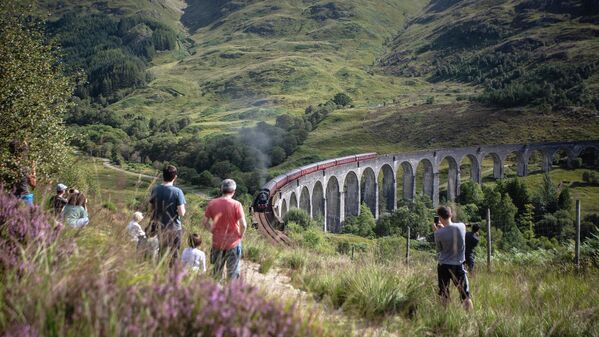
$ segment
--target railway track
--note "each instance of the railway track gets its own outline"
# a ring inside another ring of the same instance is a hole
[[[257,227],[261,234],[272,242],[276,244],[280,244],[291,247],[293,244],[292,240],[282,232],[273,228],[273,224],[277,222],[276,218],[269,212],[257,212],[253,214],[256,221]]]

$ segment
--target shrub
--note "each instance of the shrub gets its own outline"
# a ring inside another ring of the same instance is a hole
[[[288,226],[290,222],[296,223],[305,229],[309,227],[312,223],[310,216],[305,210],[297,208],[293,208],[288,211],[284,218],[285,225]]]
[[[283,256],[282,261],[283,266],[292,270],[299,270],[303,269],[306,264],[307,260],[307,258],[303,253],[296,251],[294,251],[290,254]]]
[[[374,237],[374,229],[376,225],[375,219],[368,206],[364,202],[360,206],[360,214],[356,217],[351,217],[347,218],[344,225],[342,229],[343,233],[347,233],[356,235],[364,237]]]
[[[52,285],[53,291],[42,297],[49,300],[29,304],[31,313],[40,309],[50,313],[56,313],[61,331],[66,335],[81,336],[103,331],[110,336],[237,336],[248,335],[271,336],[317,336],[323,333],[322,329],[306,321],[302,321],[296,313],[295,307],[286,308],[281,304],[265,299],[259,295],[258,290],[241,282],[235,282],[222,286],[207,279],[195,279],[190,282],[185,282],[184,273],[177,271],[171,271],[166,279],[157,278],[153,281],[118,287],[118,280],[115,274],[110,272],[99,275],[88,273],[73,273],[62,283]]]
[[[337,270],[331,273],[315,274],[309,274],[304,277],[305,284],[310,291],[321,297],[328,297],[333,305],[357,316],[372,320],[384,318],[389,315],[401,314],[407,317],[412,317],[417,308],[424,286],[420,279],[408,277],[401,277],[397,274],[376,266],[370,266],[365,268]]]
[[[270,255],[271,256],[268,256],[263,259],[262,260],[259,267],[258,272],[262,274],[266,274],[270,270],[273,265],[275,261],[274,257]]]
[[[29,257],[37,250],[48,246],[54,242],[58,236],[61,230],[61,226],[55,226],[53,221],[45,214],[39,206],[27,206],[11,194],[7,193],[0,187],[0,270],[3,273],[15,269],[19,272],[23,272],[30,267],[29,261],[24,260],[24,257]]]
[[[592,184],[598,184],[599,182],[599,178],[595,172],[593,171],[586,171],[582,173],[582,178],[585,183]]]
[[[338,93],[334,96],[333,101],[336,105],[343,106],[343,107],[348,105],[351,104],[352,100],[347,94],[343,93]]]

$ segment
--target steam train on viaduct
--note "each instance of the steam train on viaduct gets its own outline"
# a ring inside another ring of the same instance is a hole
[[[280,175],[271,180],[264,185],[254,200],[252,206],[251,211],[254,223],[261,232],[275,242],[286,244],[291,244],[290,240],[282,233],[274,229],[278,225],[278,220],[274,214],[272,201],[278,191],[284,186],[302,177],[315,172],[350,163],[373,159],[377,157],[377,153],[365,153],[363,154],[353,155],[324,161],[311,164],[298,168]]]

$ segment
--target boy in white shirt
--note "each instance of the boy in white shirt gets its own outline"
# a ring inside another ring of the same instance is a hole
[[[140,236],[145,237],[146,235],[139,223],[143,220],[143,214],[140,212],[135,212],[132,219],[129,223],[127,227],[128,232],[131,237],[131,241],[137,243],[139,239]]]
[[[206,257],[204,252],[199,249],[202,241],[198,234],[192,233],[189,238],[189,247],[184,249],[181,258],[183,263],[186,268],[190,268],[194,271],[206,272]]]

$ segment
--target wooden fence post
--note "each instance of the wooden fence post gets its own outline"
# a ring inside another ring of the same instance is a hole
[[[491,269],[491,250],[492,244],[491,239],[492,241],[491,234],[491,215],[489,207],[487,210],[486,224],[487,252],[487,268],[490,273]]]
[[[410,254],[410,233],[411,231],[409,225],[407,229],[406,247],[406,264],[409,264]]]
[[[581,223],[581,204],[579,199],[577,199],[576,202],[576,230],[575,257],[575,263],[577,268],[581,267],[580,266],[580,245]]]

